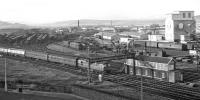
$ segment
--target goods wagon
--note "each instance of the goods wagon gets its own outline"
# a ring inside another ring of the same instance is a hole
[[[146,41],[145,41],[136,40],[132,42],[132,45],[135,46],[142,46],[146,47]]]
[[[81,43],[75,42],[70,42],[70,48],[77,49],[78,50],[82,50],[82,47]]]
[[[67,57],[59,55],[57,55],[49,54],[48,56],[48,60],[54,62],[56,62],[66,64],[74,66],[76,65],[76,58],[74,57]]]
[[[8,52],[10,55],[15,55],[15,56],[19,55],[20,56],[24,56],[25,54],[25,50],[21,49],[10,48],[9,47]]]
[[[152,41],[146,41],[146,46],[149,47],[153,47],[157,48],[158,46],[158,42]]]
[[[166,55],[171,56],[182,56],[180,55],[184,56],[189,55],[189,52],[187,51],[182,51],[172,50],[167,49],[163,50],[166,52]]]
[[[170,48],[171,44],[169,43],[164,43],[160,42],[159,44],[158,42],[158,48]]]
[[[158,48],[165,48],[170,49],[183,50],[187,50],[187,45],[183,44],[167,43],[160,43],[162,42],[158,43]]]
[[[91,69],[100,70],[98,71],[103,71],[106,65],[101,63],[91,63],[90,66]],[[88,68],[89,63],[85,60],[83,59],[78,59],[78,66],[86,68]]]
[[[0,53],[7,53],[8,51],[8,49],[6,48],[0,47]]]
[[[48,54],[41,52],[32,51],[26,50],[25,55],[27,57],[39,59],[46,60],[47,62],[48,58],[47,60]]]

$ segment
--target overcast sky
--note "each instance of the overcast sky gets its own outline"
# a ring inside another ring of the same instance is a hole
[[[165,14],[180,10],[193,10],[195,11],[195,15],[200,15],[200,1],[198,0],[0,0],[0,20],[2,21],[17,22],[32,24],[50,23],[58,21],[74,20],[81,19],[106,19],[110,20],[121,19],[145,19],[164,18]]]

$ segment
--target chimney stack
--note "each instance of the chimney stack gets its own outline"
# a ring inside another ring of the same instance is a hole
[[[78,28],[79,26],[79,19],[78,21]]]

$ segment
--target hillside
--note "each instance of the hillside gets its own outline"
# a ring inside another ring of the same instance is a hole
[[[4,29],[13,28],[21,28],[26,29],[24,28],[29,28],[29,26],[24,24],[16,23],[12,23],[1,21],[0,22],[0,29]]]
[[[164,24],[164,20],[112,20],[112,25],[143,25],[158,24],[162,25]],[[82,19],[84,20],[79,20],[81,26],[82,25],[111,25],[111,20],[94,20]],[[71,20],[67,21],[57,22],[53,23],[40,25],[43,26],[49,26],[53,27],[60,26],[77,26],[78,21],[76,20]]]

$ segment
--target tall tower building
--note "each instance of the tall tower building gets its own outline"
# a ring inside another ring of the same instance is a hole
[[[181,36],[185,36],[190,37],[191,34],[195,34],[196,27],[196,23],[194,17],[194,11],[180,11],[176,12],[169,14],[166,16],[165,25],[165,39],[168,41],[173,42],[178,40],[178,42],[181,38]]]

